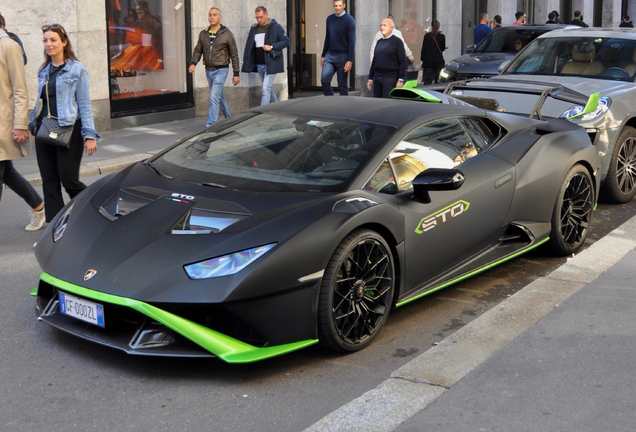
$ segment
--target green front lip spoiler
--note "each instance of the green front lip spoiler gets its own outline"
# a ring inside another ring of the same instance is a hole
[[[52,285],[63,291],[75,294],[82,297],[104,303],[127,307],[145,315],[162,324],[210,352],[227,363],[250,363],[270,358],[298,350],[317,343],[317,339],[306,340],[282,345],[261,348],[255,347],[193,322],[143,302],[136,300],[95,291],[64,281],[43,271],[40,277],[42,281]],[[37,289],[33,289],[30,295],[37,296]]]

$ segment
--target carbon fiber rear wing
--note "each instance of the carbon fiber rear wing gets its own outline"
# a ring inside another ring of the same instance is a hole
[[[452,91],[463,89],[474,91],[491,91],[507,93],[537,95],[539,97],[529,117],[532,118],[536,115],[539,120],[543,120],[541,110],[548,97],[567,102],[579,105],[584,105],[584,109],[580,114],[566,118],[569,119],[575,118],[597,110],[600,93],[591,94],[589,98],[582,94],[555,83],[547,83],[543,84],[531,81],[519,80],[514,80],[506,81],[506,83],[521,84],[522,86],[516,88],[512,88],[504,86],[498,86],[491,81],[486,85],[480,85],[486,82],[482,80],[473,80],[471,81],[458,81],[449,83],[446,87],[443,93],[465,101],[484,109],[495,110],[499,107],[499,102],[495,99],[472,97],[467,97],[459,95],[452,95]],[[543,90],[529,87],[525,87],[522,85],[545,86]]]

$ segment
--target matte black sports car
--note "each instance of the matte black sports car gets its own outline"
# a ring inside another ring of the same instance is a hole
[[[586,239],[599,184],[599,160],[586,131],[564,120],[539,121],[480,109],[446,104],[352,97],[336,98],[323,97],[294,100],[252,109],[224,121],[110,177],[99,180],[78,196],[48,225],[34,251],[43,270],[38,288],[34,290],[37,318],[67,332],[132,354],[171,356],[215,356],[232,363],[253,362],[318,343],[340,351],[356,351],[368,345],[383,327],[392,307],[398,307],[543,244],[556,254],[570,254],[578,250]]]

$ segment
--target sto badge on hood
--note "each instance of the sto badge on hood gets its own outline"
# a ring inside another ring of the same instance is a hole
[[[97,272],[97,271],[93,269],[88,269],[84,276],[84,280],[86,281],[92,278]]]

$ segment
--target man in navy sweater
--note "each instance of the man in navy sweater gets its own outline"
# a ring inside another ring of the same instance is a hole
[[[322,68],[321,81],[324,95],[329,96],[334,94],[331,85],[332,77],[337,73],[338,84],[340,95],[348,95],[348,72],[351,70],[355,47],[356,37],[355,20],[344,10],[346,6],[343,0],[334,0],[333,3],[335,13],[329,16],[326,21],[326,31],[325,40],[320,62]]]
[[[367,84],[368,91],[373,88],[373,93],[374,97],[381,97],[388,98],[391,90],[396,87],[402,87],[403,85],[406,73],[407,61],[403,41],[393,34],[394,24],[393,20],[389,18],[384,18],[381,23],[380,30],[382,37],[377,43],[375,49],[372,63]]]
[[[480,23],[474,27],[474,45],[476,46],[489,34],[493,31],[488,24],[489,18],[487,13],[480,13]]]

